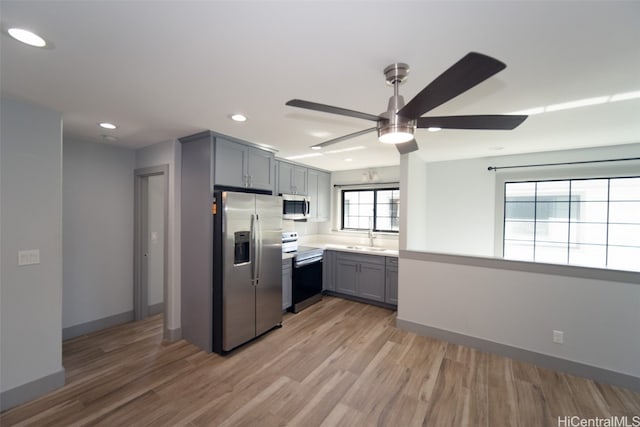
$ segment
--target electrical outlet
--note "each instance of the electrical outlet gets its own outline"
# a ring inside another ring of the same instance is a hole
[[[23,266],[36,264],[40,264],[40,253],[39,249],[34,249],[30,250],[18,250],[18,266]]]
[[[564,340],[564,335],[563,331],[555,330],[553,330],[553,341],[554,343],[563,344]]]

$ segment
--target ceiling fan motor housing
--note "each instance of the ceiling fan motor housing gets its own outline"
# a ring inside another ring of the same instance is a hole
[[[384,72],[387,84],[394,86],[394,95],[389,98],[388,106],[386,112],[380,114],[380,119],[377,124],[378,139],[383,142],[395,144],[399,143],[406,142],[412,139],[416,126],[416,120],[410,120],[396,114],[405,105],[403,97],[398,92],[398,86],[404,82],[408,75],[409,71],[409,66],[404,63],[396,63],[388,66],[384,69]]]

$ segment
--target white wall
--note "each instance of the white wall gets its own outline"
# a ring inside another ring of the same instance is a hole
[[[636,283],[624,283],[467,265],[402,258],[399,267],[399,302],[398,319],[507,345],[630,375],[640,377],[640,285]],[[552,330],[564,331],[564,344],[560,345],[552,342]]]
[[[63,146],[63,250],[64,254],[63,273],[63,328],[69,327],[133,311],[133,202],[135,150],[103,144],[98,144],[81,141],[65,140]]]
[[[399,269],[399,290],[398,319],[577,362],[638,377],[640,373],[640,284],[538,273],[411,259],[409,253],[401,254]],[[575,176],[600,176],[633,171],[640,174],[640,162],[623,162],[557,167],[531,168],[493,172],[486,170],[490,166],[501,166],[640,157],[640,143],[619,146],[420,164],[410,158],[402,159],[402,188],[408,200],[402,205],[409,205],[406,220],[406,248],[414,251],[473,255],[504,263],[509,261],[493,259],[501,233],[502,205],[499,201],[502,182],[508,177],[515,176],[540,179]],[[565,345],[552,344],[552,329],[564,330]],[[412,202],[425,205],[422,212],[411,207]],[[559,268],[580,268],[576,267],[555,266]]]
[[[496,185],[508,177],[516,177],[532,179],[552,179],[562,177],[609,176],[619,172],[633,170],[640,175],[640,162],[601,163],[576,166],[565,166],[500,170],[496,172],[488,171],[487,167],[583,161],[635,157],[640,157],[640,143],[616,146],[485,158],[423,163],[427,173],[423,177],[416,175],[421,166],[415,162],[402,167],[410,169],[409,185],[413,189],[406,191],[409,204],[424,203],[424,209],[409,209],[409,215],[414,215],[414,219],[409,218],[410,234],[407,249],[423,251],[484,256],[491,256],[501,253],[498,239],[501,232],[502,205],[496,192],[503,190]]]
[[[62,364],[62,146],[62,119],[60,114],[49,109],[18,101],[2,98],[0,102],[0,179],[1,187],[0,250],[1,254],[0,293],[0,391],[4,393],[19,386],[59,374],[63,385],[64,375]],[[40,249],[40,264],[18,267],[18,251],[24,249]],[[2,408],[8,403],[2,401]]]
[[[401,156],[401,191],[400,228],[400,249],[417,250],[424,250],[426,241],[425,238],[426,234],[427,220],[426,216],[427,210],[427,194],[425,186],[426,179],[426,164],[418,157],[417,153],[409,153],[411,154]]]
[[[178,331],[180,327],[180,296],[180,211],[180,187],[181,165],[181,147],[179,142],[177,140],[163,142],[140,149],[136,151],[136,168],[142,168],[169,164],[169,181],[168,202],[169,206],[168,219],[168,236],[164,236],[168,240],[167,271],[168,269],[167,288],[168,293],[165,303],[168,316],[165,320],[167,328],[171,331]]]
[[[373,187],[382,184],[395,183],[399,184],[400,180],[400,166],[389,166],[387,167],[382,167],[336,171],[331,173],[331,220],[317,224],[317,233],[321,235],[313,238],[326,242],[337,243],[350,243],[362,245],[369,245],[368,232],[344,231],[340,230],[341,212],[341,208],[340,189],[334,186],[365,185],[369,185]],[[398,234],[392,233],[376,233],[375,245],[395,249],[398,247]],[[371,176],[371,180],[366,179],[367,176]]]

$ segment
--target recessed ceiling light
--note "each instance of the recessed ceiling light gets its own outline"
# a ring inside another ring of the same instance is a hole
[[[330,132],[324,131],[311,131],[308,133],[312,136],[319,138],[325,138],[330,136],[331,134]]]
[[[321,150],[322,148],[323,147],[319,146],[315,145],[317,146],[312,146],[311,149],[316,150]]]
[[[437,132],[442,130],[442,128],[438,127],[430,127],[426,129],[430,132]]]
[[[248,118],[244,115],[239,113],[235,113],[235,114],[230,115],[230,117],[233,121],[240,122],[245,122],[247,119]]]
[[[353,161],[353,159],[351,158],[345,158],[344,161],[349,162]]]
[[[107,129],[112,130],[117,128],[117,126],[111,123],[107,122],[103,122],[99,123],[99,126],[105,129]]]
[[[11,28],[7,30],[7,31],[10,36],[19,41],[28,45],[36,47],[42,47],[46,46],[46,42],[43,38],[32,32],[24,29],[16,28]]]

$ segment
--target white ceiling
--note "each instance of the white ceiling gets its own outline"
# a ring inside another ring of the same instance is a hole
[[[3,93],[55,109],[63,113],[65,137],[105,143],[100,135],[111,134],[119,138],[114,144],[137,148],[207,129],[276,148],[280,157],[311,153],[312,144],[370,127],[371,122],[284,106],[287,99],[298,98],[376,114],[384,111],[393,90],[385,84],[382,68],[393,62],[406,62],[412,67],[408,80],[400,89],[407,102],[428,83],[471,50],[484,53],[507,63],[507,69],[426,115],[498,114],[592,97],[640,91],[640,2],[544,2],[378,1],[374,2],[176,1],[0,1],[2,27],[0,85]],[[629,100],[532,116],[514,131],[416,131],[421,156],[430,161],[640,142],[640,99]],[[396,148],[378,143],[374,133],[332,146],[336,149],[364,145],[367,149],[299,160],[330,171],[399,164]],[[54,46],[45,50],[24,46],[6,35],[4,29],[16,26],[34,30]],[[242,124],[227,119],[232,112],[244,112],[250,119]],[[110,132],[96,127],[99,121],[112,121],[120,127]]]

